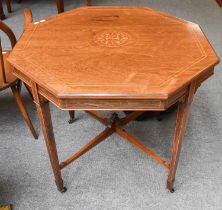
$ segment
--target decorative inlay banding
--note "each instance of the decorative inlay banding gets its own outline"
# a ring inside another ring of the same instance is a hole
[[[126,32],[120,31],[103,31],[99,33],[98,33],[94,36],[93,40],[96,44],[100,46],[113,48],[122,46],[128,44],[131,38],[130,34]]]

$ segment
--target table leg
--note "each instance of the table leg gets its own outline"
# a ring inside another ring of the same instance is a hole
[[[61,171],[60,167],[59,162],[56,145],[54,135],[51,117],[49,105],[49,103],[50,102],[41,100],[40,99],[39,104],[36,105],[43,132],[45,141],[47,148],[50,160],[54,175],[55,179],[55,182],[57,186],[57,188],[60,192],[64,192],[67,190],[66,189],[63,185],[63,179],[62,181]]]
[[[87,6],[91,6],[91,0],[86,0],[86,4]]]
[[[3,7],[2,0],[0,0],[0,19],[3,20],[6,18],[4,12]]]
[[[63,0],[56,0],[57,7],[58,13],[60,13],[64,12],[64,4]]]
[[[219,6],[222,7],[222,0],[216,0]]]
[[[177,114],[176,124],[173,141],[171,158],[170,165],[170,170],[167,181],[167,188],[170,192],[174,192],[173,184],[175,179],[175,176],[179,158],[180,153],[182,144],[182,142],[185,131],[191,105],[196,89],[196,85],[194,84],[192,84],[189,89],[189,91],[184,101],[180,102],[179,103]]]
[[[11,13],[12,12],[11,5],[11,0],[6,0],[6,4],[8,12]]]
[[[70,124],[72,124],[75,120],[75,111],[71,111],[73,110],[69,111],[69,114],[70,118],[68,122]]]

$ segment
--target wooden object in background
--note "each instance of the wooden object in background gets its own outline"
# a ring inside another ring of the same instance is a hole
[[[29,127],[34,138],[37,139],[37,135],[34,129],[30,119],[23,103],[21,97],[20,93],[21,85],[21,81],[16,77],[12,74],[13,68],[8,62],[7,60],[6,60],[10,53],[10,51],[2,51],[1,42],[0,43],[0,60],[1,64],[0,69],[1,74],[0,77],[0,91],[5,90],[5,89],[10,87],[14,96],[19,109],[24,119]],[[0,20],[0,30],[1,30],[9,37],[11,44],[12,48],[15,46],[16,42],[16,38],[14,34],[10,28],[4,23]]]
[[[84,0],[86,1],[86,5],[89,6],[93,5],[91,4],[92,0]]]
[[[57,8],[58,13],[60,13],[64,12],[64,3],[63,1],[65,0],[56,0]],[[2,0],[0,0],[0,19],[3,20],[6,18],[4,12],[2,2]],[[7,6],[8,12],[11,12],[12,11],[11,6],[11,0],[6,0],[6,4]],[[222,6],[222,0],[216,0],[216,1],[221,8]],[[91,6],[91,0],[86,0],[86,4],[87,6]],[[18,3],[21,3],[21,0],[17,0]]]
[[[64,0],[56,0],[57,9],[58,13],[60,13],[64,12]],[[86,1],[86,5],[89,6],[91,6],[91,0],[84,0]]]
[[[25,8],[23,12],[24,16],[24,27],[23,27],[25,31],[26,29],[29,25],[30,24],[34,21],[33,20],[32,12],[29,8]]]
[[[222,0],[216,0],[219,6],[222,7]]]
[[[12,210],[12,205],[3,205],[5,206],[0,206],[0,210]]]
[[[2,1],[3,0],[0,0],[0,19],[3,20],[6,18],[4,12]]]
[[[56,0],[57,9],[58,13],[60,13],[64,12],[64,1],[62,0]]]
[[[2,0],[0,0],[0,19],[3,20],[6,18],[5,16],[3,7]],[[11,0],[6,0],[6,5],[8,13],[11,13],[12,12],[11,5]],[[18,2],[16,3],[20,3],[22,1],[20,0],[15,0]]]
[[[3,7],[2,0],[0,0],[0,19],[3,20],[6,18],[4,12]],[[11,0],[5,0],[8,13],[11,13],[12,11],[11,4]],[[21,3],[22,0],[16,0],[17,3]]]
[[[58,190],[62,192],[65,191],[61,174],[61,170],[111,135],[116,133],[169,170],[167,182],[167,190],[174,192],[173,185],[182,143],[190,108],[194,94],[202,82],[214,74],[214,66],[220,61],[198,25],[148,8],[136,7],[82,7],[29,25],[8,58],[9,62],[15,67],[14,74],[27,84],[32,90],[37,108]],[[49,107],[50,101],[62,110],[88,110],[87,113],[106,126],[105,130],[99,134],[78,152],[66,160],[59,163],[53,131]],[[124,126],[139,116],[145,111],[165,111],[175,103],[179,104],[171,156],[171,160],[166,160],[141,143],[136,137],[125,130]],[[96,110],[124,110],[133,112],[121,119],[115,112],[109,119],[103,116]]]
[[[28,26],[29,24],[33,22],[33,19],[32,12],[29,8],[25,8],[24,11],[24,31]],[[72,124],[75,120],[75,111],[71,110],[70,112],[69,110],[69,114],[70,118],[68,122],[70,123],[68,124]],[[33,97],[31,89],[26,83],[24,83],[32,99],[33,99]]]

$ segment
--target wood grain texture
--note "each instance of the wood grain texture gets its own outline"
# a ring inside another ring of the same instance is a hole
[[[65,189],[63,185],[63,182],[60,169],[59,162],[56,145],[54,136],[51,118],[50,110],[48,101],[44,100],[41,98],[36,98],[34,94],[34,96],[35,100],[39,118],[42,128],[46,145],[47,147],[48,153],[55,179],[55,182],[57,186],[57,189],[61,192],[63,192]],[[34,93],[37,91],[35,90],[37,89],[33,88],[32,91]]]
[[[14,67],[13,73],[28,85],[32,90],[34,100],[36,104],[58,189],[64,191],[63,183],[61,175],[61,169],[68,165],[91,149],[110,135],[115,132],[148,155],[153,159],[169,169],[167,184],[167,189],[173,192],[173,186],[183,138],[193,96],[200,84],[214,74],[214,66],[220,61],[198,25],[148,8],[138,7],[84,7],[41,20],[32,24],[28,24],[24,33],[11,53],[8,60]],[[74,112],[69,110],[84,110],[93,117],[107,127],[104,132],[98,135],[78,152],[59,164],[48,103],[50,101],[61,109],[70,111],[70,117],[74,120]],[[179,106],[170,162],[160,157],[144,145],[133,135],[129,133],[122,127],[140,115],[147,110],[154,111],[163,111],[178,102]],[[135,110],[129,115],[121,120],[115,112],[109,119],[96,112],[96,110]]]
[[[190,109],[196,89],[196,83],[192,83],[189,88],[189,90],[185,99],[185,100],[179,103],[177,115],[176,124],[173,141],[171,157],[170,165],[170,169],[167,182],[167,188],[170,192],[174,192],[173,183],[174,183],[176,171],[179,159],[179,157],[182,145],[182,141],[184,136],[189,114]]]
[[[116,130],[117,134],[118,134],[126,140],[128,141],[143,152],[162,165],[167,168],[169,168],[169,164],[168,162],[157,155],[150,149],[145,146],[145,145],[141,143],[141,141],[131,134],[130,134],[124,129],[120,127],[116,127]]]
[[[186,87],[192,80],[209,71],[219,60],[206,38],[197,24],[194,24],[147,8],[129,7],[84,7],[46,19],[46,21],[30,25],[21,38],[10,56],[9,60],[20,72],[25,74],[39,85],[55,95],[56,97],[61,99],[77,97],[81,98],[86,97],[108,97],[113,98],[124,97],[152,99],[155,98],[167,99],[179,89]]]
[[[31,24],[33,21],[32,13],[31,9],[27,8],[25,8],[23,12],[24,16],[24,27],[23,27],[25,31],[29,24]]]

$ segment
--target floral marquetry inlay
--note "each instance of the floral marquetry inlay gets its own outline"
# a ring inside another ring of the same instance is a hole
[[[173,93],[176,93],[199,76],[204,74],[214,66],[218,59],[214,51],[198,25],[159,12],[149,8],[137,7],[82,7],[77,9],[38,21],[36,24],[30,24],[28,28],[23,34],[10,54],[8,60],[18,70],[28,78],[30,78],[47,90],[60,98],[73,96],[80,97],[92,96],[98,98],[103,96],[116,97],[122,96],[136,98],[148,98],[155,99],[171,97]]]
[[[110,47],[112,48],[117,47],[128,44],[128,43],[131,38],[130,34],[126,32],[120,31],[102,31],[94,36],[94,41],[97,45],[105,47]]]

